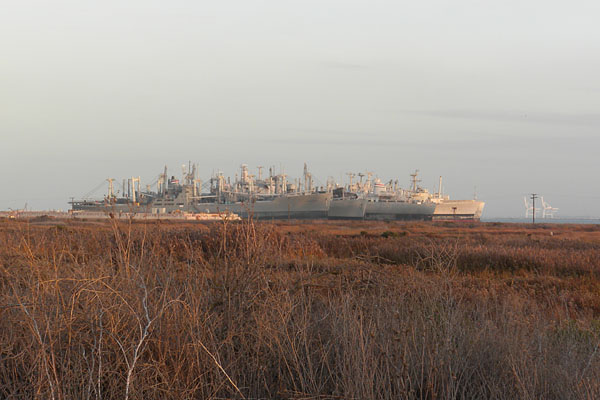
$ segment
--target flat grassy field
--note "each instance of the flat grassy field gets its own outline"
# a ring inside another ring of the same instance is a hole
[[[74,221],[40,218],[27,221],[0,220],[0,398],[81,399],[200,399],[211,398],[380,399],[485,399],[600,399],[600,225],[576,225],[475,223],[302,221],[201,223],[181,222]]]

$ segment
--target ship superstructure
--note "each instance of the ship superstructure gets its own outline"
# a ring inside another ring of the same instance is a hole
[[[141,177],[131,177],[133,178],[123,180],[122,187],[122,192],[115,191],[114,184],[115,179],[111,178],[105,179],[108,183],[108,193],[101,199],[92,199],[87,195],[82,199],[78,200],[72,199],[69,203],[74,211],[101,211],[109,209],[122,212],[146,211],[156,196],[156,193],[151,192],[150,188],[143,192],[141,186]]]
[[[169,175],[166,166],[156,181],[156,191],[151,190],[150,184],[143,191],[139,177],[124,180],[121,195],[117,195],[113,189],[113,179],[108,179],[109,189],[103,200],[71,200],[73,210],[132,212],[144,212],[156,214],[187,213],[232,213],[245,217],[263,218],[316,219],[322,218],[337,219],[398,220],[415,219],[479,219],[484,203],[476,200],[452,200],[441,194],[441,179],[439,193],[432,193],[419,186],[418,171],[411,175],[411,186],[406,190],[398,185],[398,180],[382,181],[370,172],[354,174],[348,173],[348,185],[341,185],[329,178],[325,186],[315,186],[313,177],[305,164],[301,178],[293,179],[283,172],[277,173],[272,166],[263,177],[263,167],[258,167],[256,176],[251,173],[246,164],[242,164],[238,174],[232,179],[217,171],[205,182],[198,178],[198,166],[190,164],[182,166],[182,176]]]
[[[350,178],[350,183],[347,187],[338,189],[334,194],[329,211],[329,218],[352,219],[385,220],[408,220],[421,219],[426,220],[431,219],[436,205],[426,198],[420,199],[413,197],[411,191],[400,188],[397,181],[391,180],[385,184],[378,178],[372,179],[372,173],[368,172],[364,174],[348,174]],[[360,179],[356,182],[352,182],[355,176]]]
[[[267,177],[262,177],[262,167],[258,167],[258,176],[249,173],[248,166],[244,163],[240,168],[240,175],[233,181],[226,179],[222,173],[218,173],[210,179],[209,194],[200,196],[199,201],[193,203],[194,208],[200,212],[233,212],[243,217],[252,216],[256,218],[279,218],[302,219],[326,218],[332,193],[324,188],[314,187],[312,175],[304,165],[303,179],[290,180],[286,173],[274,174],[274,168],[270,168]]]

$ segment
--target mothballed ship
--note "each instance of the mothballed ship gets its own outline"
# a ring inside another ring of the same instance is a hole
[[[380,179],[372,179],[372,173],[358,174],[359,181],[353,184],[353,178],[358,175],[349,173],[350,182],[348,186],[334,190],[334,197],[329,207],[328,217],[332,219],[356,219],[379,220],[431,220],[434,212],[436,205],[428,199],[418,199],[413,197],[410,191],[399,188],[396,182],[391,181],[387,184],[382,183]]]
[[[460,219],[479,220],[485,203],[475,200],[452,200],[442,195],[441,180],[438,193],[433,194],[419,186],[418,171],[411,175],[411,187],[407,189],[399,188],[397,180],[384,183],[371,173],[349,174],[350,184],[340,185],[330,179],[324,186],[316,186],[305,163],[302,178],[290,179],[282,172],[277,175],[272,167],[263,178],[263,167],[259,167],[257,176],[250,173],[246,164],[240,166],[240,174],[233,179],[227,178],[220,172],[215,174],[204,184],[198,177],[196,166],[189,164],[187,169],[183,166],[181,179],[168,175],[166,167],[154,183],[142,189],[140,177],[123,180],[122,192],[114,190],[113,179],[108,179],[109,189],[103,200],[74,200],[70,201],[73,212],[92,211],[163,214],[185,213],[236,214],[242,217],[251,217],[259,219],[326,219],[407,220],[453,220]],[[156,192],[150,189],[156,183]]]
[[[372,174],[349,174],[350,184],[343,189],[334,189],[334,196],[329,208],[328,217],[332,219],[400,220],[479,220],[483,212],[484,202],[476,200],[452,200],[442,194],[442,181],[441,176],[438,193],[432,193],[418,185],[418,170],[411,175],[411,187],[407,189],[398,188],[398,181],[391,181],[384,183],[377,179],[371,180]],[[353,183],[353,178],[358,176],[358,182]],[[367,179],[363,182],[365,175]]]
[[[249,173],[247,165],[243,164],[240,169],[240,175],[232,182],[219,173],[210,180],[209,192],[201,195],[198,190],[192,190],[192,197],[188,192],[195,173],[194,168],[186,184],[182,186],[180,196],[171,200],[164,196],[156,200],[153,204],[158,212],[171,212],[175,206],[172,202],[179,200],[178,207],[182,206],[190,211],[213,213],[231,212],[246,218],[250,216],[259,219],[280,219],[284,218],[293,219],[313,219],[326,218],[332,193],[322,188],[313,187],[312,176],[304,165],[303,180],[288,181],[287,175],[283,173],[275,175],[270,167],[268,176],[262,178],[262,167],[259,168],[258,177]]]
[[[422,181],[418,177],[418,169],[411,175],[411,198],[420,201],[428,201],[435,204],[435,208],[432,217],[433,220],[480,220],[485,203],[476,199],[468,200],[451,200],[448,196],[443,194],[442,178],[440,175],[438,189],[438,193],[431,193],[417,184]]]
[[[274,174],[270,167],[268,177],[262,178],[262,166],[259,170],[258,177],[250,174],[245,163],[233,182],[221,173],[216,173],[204,187],[201,180],[197,178],[197,166],[188,165],[187,172],[184,168],[181,180],[173,176],[169,177],[166,167],[156,182],[157,190],[153,193],[148,186],[144,192],[141,187],[140,179],[135,177],[124,181],[122,195],[118,197],[113,188],[113,180],[109,179],[109,194],[102,200],[71,200],[72,210],[78,211],[141,212],[156,214],[187,213],[230,213],[245,217],[251,216],[258,219],[313,219],[326,218],[332,196],[331,191],[313,186],[312,177],[305,166],[303,180],[288,181],[286,174]]]

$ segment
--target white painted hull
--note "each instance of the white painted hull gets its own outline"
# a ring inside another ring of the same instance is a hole
[[[446,200],[436,205],[433,218],[437,220],[467,219],[472,220],[479,220],[481,217],[485,203],[477,200]]]

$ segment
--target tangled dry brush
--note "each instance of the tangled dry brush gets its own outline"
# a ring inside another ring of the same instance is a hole
[[[528,230],[480,224],[465,226],[423,224],[353,225],[347,231],[329,224],[303,225],[243,222],[206,225],[193,224],[36,222],[0,221],[0,398],[80,399],[337,398],[371,399],[574,398],[600,398],[600,329],[599,230],[570,230],[550,237],[547,229]]]

